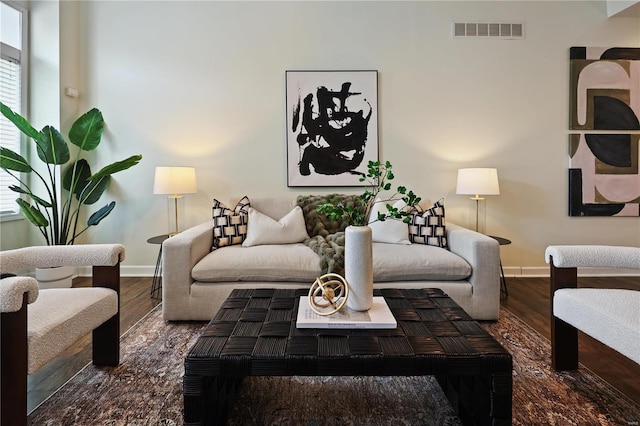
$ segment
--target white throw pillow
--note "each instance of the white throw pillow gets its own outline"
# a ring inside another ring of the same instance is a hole
[[[372,238],[373,242],[389,243],[396,244],[410,244],[409,237],[409,229],[408,224],[399,219],[388,218],[383,221],[378,221],[378,212],[385,214],[389,212],[386,206],[387,201],[376,200],[372,208],[369,219],[369,226],[372,230]],[[395,202],[392,206],[400,210],[406,208],[406,203],[402,199]]]
[[[247,247],[258,245],[273,244],[285,244],[298,243],[303,241],[309,237],[306,228],[303,212],[299,206],[296,206],[286,215],[278,221],[252,208],[249,208],[246,239],[243,241],[242,246]]]

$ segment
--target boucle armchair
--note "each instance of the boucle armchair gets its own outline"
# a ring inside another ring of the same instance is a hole
[[[583,267],[623,268],[640,270],[640,248],[634,247],[591,245],[568,245],[566,246],[548,246],[545,252],[546,261],[550,264],[551,284],[550,288],[551,306],[551,321],[552,367],[557,370],[572,370],[578,368],[578,329],[640,364],[640,291],[623,289],[578,288],[577,269]]]
[[[57,356],[79,338],[93,331],[93,364],[116,366],[119,362],[119,322],[120,262],[124,261],[124,246],[117,244],[30,247],[0,252],[0,271],[3,277],[0,281],[1,343],[1,424],[14,425],[27,425],[27,376]],[[38,282],[32,277],[14,275],[36,267],[42,268],[60,266],[82,266],[93,265],[93,286],[88,288],[38,289]]]

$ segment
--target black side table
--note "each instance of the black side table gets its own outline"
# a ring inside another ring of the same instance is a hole
[[[508,293],[506,281],[506,278],[505,278],[502,264],[500,259],[501,284],[501,293],[504,293],[504,298],[508,297]],[[498,242],[500,246],[507,245],[511,244],[512,242],[508,239],[502,237],[496,236],[489,236]]]
[[[151,244],[159,244],[160,246],[154,273],[150,295],[153,298],[161,298],[162,294],[161,292],[162,286],[161,280],[162,272],[162,244],[165,240],[169,238],[169,234],[164,234],[149,238],[147,242]]]

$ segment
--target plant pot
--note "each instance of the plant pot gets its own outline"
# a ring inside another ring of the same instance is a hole
[[[61,267],[41,268],[36,268],[35,275],[40,289],[57,288],[70,288],[72,285],[72,279],[75,271],[75,267],[69,266],[59,266]]]
[[[372,249],[372,232],[370,226],[348,226],[345,231],[345,279],[347,280],[350,290],[347,305],[350,309],[357,311],[366,311],[370,309],[373,303],[373,272]]]

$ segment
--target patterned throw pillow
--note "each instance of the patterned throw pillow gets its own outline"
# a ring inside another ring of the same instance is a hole
[[[448,248],[447,244],[445,220],[445,216],[444,199],[441,199],[428,208],[423,212],[417,212],[413,213],[409,216],[411,220],[409,223],[409,240],[413,243],[430,245],[444,248]]]
[[[250,202],[247,196],[244,196],[236,205],[233,210],[229,208],[215,198],[213,201],[213,230],[214,234],[213,243],[213,249],[231,245],[241,244],[246,237],[247,233],[248,212],[250,207]]]

